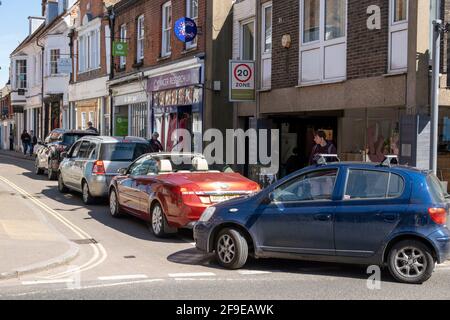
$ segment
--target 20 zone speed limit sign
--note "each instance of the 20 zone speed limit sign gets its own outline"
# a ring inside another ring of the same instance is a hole
[[[230,63],[230,101],[234,102],[245,101],[255,101],[255,64],[253,61],[231,60]]]

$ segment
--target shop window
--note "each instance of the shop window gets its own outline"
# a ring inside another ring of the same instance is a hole
[[[123,42],[127,42],[127,28],[126,24],[123,24],[120,28],[120,41]],[[119,60],[120,66],[121,69],[125,68],[126,64],[126,56],[120,56]]]
[[[408,0],[390,0],[390,11],[389,42],[389,72],[405,72],[407,69],[408,35]]]
[[[140,16],[137,21],[137,56],[136,54],[137,60],[136,58],[137,63],[141,63],[143,61],[144,57],[144,47],[145,33],[144,20],[144,16]]]
[[[187,0],[187,17],[188,17],[193,20],[198,24],[198,16],[199,9],[198,4],[198,0]],[[186,49],[191,49],[196,47],[198,42],[198,38],[197,37],[192,41],[187,43],[186,45]]]
[[[171,41],[172,19],[172,9],[171,2],[168,2],[163,5],[162,10],[162,47],[161,56],[164,57],[169,56],[171,53]]]
[[[130,105],[131,111],[130,110],[131,118],[131,126],[130,130],[132,136],[135,136],[144,138],[148,138],[148,112],[147,103],[140,103],[136,104]]]
[[[241,59],[244,60],[254,60],[255,58],[255,23],[252,19],[252,21],[247,21],[242,23],[241,26]]]
[[[51,75],[55,75],[59,73],[58,70],[58,61],[60,58],[60,50],[58,49],[53,49],[51,50],[50,51],[50,73]]]
[[[265,3],[262,7],[262,26],[261,30],[263,30],[262,37],[262,44],[261,67],[261,80],[262,88],[270,88],[271,86],[272,57],[272,3]]]
[[[16,88],[19,89],[26,89],[27,87],[27,60],[23,59],[25,60],[16,60]]]
[[[327,82],[332,82],[345,80],[346,76],[346,64],[347,46],[346,42],[347,6],[347,0],[300,0],[301,20],[301,29],[300,38],[302,44],[300,52],[300,84],[313,84]]]

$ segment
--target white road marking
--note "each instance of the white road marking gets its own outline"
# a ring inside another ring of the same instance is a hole
[[[143,279],[148,279],[148,276],[146,275],[140,274],[142,275],[124,275],[112,276],[98,277],[98,280],[101,281],[111,281],[124,280]]]
[[[121,286],[139,284],[143,284],[157,282],[163,282],[166,280],[162,279],[147,279],[149,280],[136,281],[122,282],[98,285],[84,286],[77,288],[76,287],[72,288],[64,289],[67,290],[81,290],[92,289],[110,287]]]
[[[2,181],[11,187],[30,200],[45,211],[51,215],[77,235],[81,239],[92,239],[93,237],[73,223],[51,208],[26,191],[2,176],[0,176],[0,180]],[[86,271],[94,268],[103,263],[106,259],[108,255],[105,249],[101,244],[97,243],[98,244],[90,244],[90,246],[94,252],[94,256],[86,263],[79,267],[76,271],[76,273]],[[61,278],[74,273],[74,271],[66,271],[49,277],[47,278],[52,279]]]
[[[71,283],[75,282],[74,281],[74,279],[58,279],[56,280],[44,280],[28,281],[24,281],[23,280],[22,285],[26,286],[33,285],[54,284]]]
[[[208,272],[204,272],[202,273],[183,273],[169,274],[169,277],[172,278],[181,278],[198,277],[211,277],[216,276],[216,274]]]
[[[239,270],[238,273],[242,275],[259,275],[266,274],[270,274],[273,272],[265,271],[260,271],[244,270]]]

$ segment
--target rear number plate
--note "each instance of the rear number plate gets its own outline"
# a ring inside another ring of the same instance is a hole
[[[211,196],[211,202],[214,203],[218,203],[233,199],[240,197],[240,195],[228,195],[224,196]]]

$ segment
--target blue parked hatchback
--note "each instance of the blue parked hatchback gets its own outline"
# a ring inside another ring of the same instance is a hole
[[[232,200],[207,209],[193,230],[197,248],[206,252],[215,252],[218,261],[224,268],[239,269],[245,265],[249,255],[259,258],[281,258],[368,265],[387,266],[395,280],[407,283],[422,283],[430,278],[436,264],[444,263],[450,256],[450,232],[446,223],[450,207],[446,199],[447,195],[437,177],[430,172],[404,166],[389,165],[390,160],[381,165],[365,163],[327,163],[303,169],[285,178],[254,196]]]

